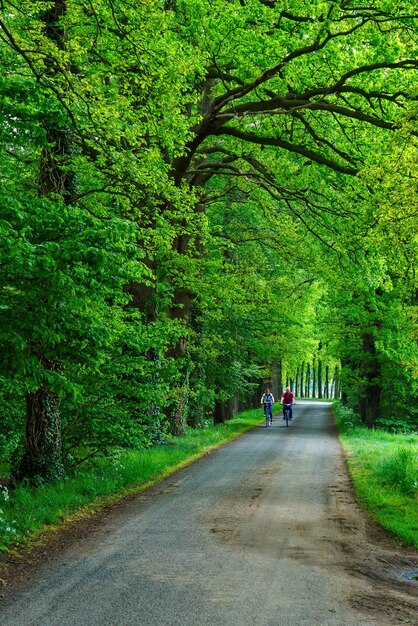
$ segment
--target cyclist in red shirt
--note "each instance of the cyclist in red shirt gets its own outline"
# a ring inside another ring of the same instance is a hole
[[[285,408],[286,404],[289,407],[290,411],[290,421],[292,418],[292,407],[295,402],[295,394],[292,392],[288,386],[282,396],[280,401],[283,406],[283,416],[284,416]],[[282,418],[285,419],[284,417]]]

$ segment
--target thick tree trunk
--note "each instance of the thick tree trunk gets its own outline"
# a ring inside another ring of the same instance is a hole
[[[262,394],[264,391],[264,385],[261,380],[259,386],[259,387],[255,389],[252,395],[252,399],[251,406],[253,408],[258,408],[258,407],[260,403],[260,398]]]
[[[167,356],[175,360],[180,371],[182,381],[181,385],[174,390],[177,397],[177,402],[173,407],[169,407],[165,412],[169,422],[171,432],[177,436],[183,436],[187,425],[187,410],[189,398],[189,373],[190,363],[187,357],[188,328],[189,328],[192,309],[195,296],[188,288],[174,283],[173,288],[173,296],[169,312],[169,318],[175,320],[183,326],[184,332],[179,338],[176,344],[172,345],[168,351]],[[183,235],[179,235],[175,240],[173,246],[177,253],[181,255],[187,255],[189,240],[189,236]]]
[[[64,475],[61,456],[60,416],[59,412],[60,402],[56,393],[43,384],[40,388],[26,395],[26,438],[24,455],[14,473],[17,480],[30,479],[52,480]],[[70,150],[70,136],[67,129],[60,128],[57,121],[46,118],[42,124],[46,134],[47,145],[42,150],[39,166],[38,192],[40,196],[61,196],[67,203],[73,189],[75,174],[67,170],[67,165],[64,161]],[[60,50],[64,49],[64,33],[59,20],[66,14],[66,0],[56,0],[41,16],[45,34]],[[33,350],[46,372],[59,370],[58,364],[44,358],[40,342],[33,346]],[[58,70],[46,61],[46,70],[52,77]]]
[[[131,300],[127,307],[137,308],[144,315],[146,324],[150,324],[156,320],[157,301],[155,285],[150,285],[136,282],[132,282],[124,286],[124,292],[129,294],[131,296]],[[146,264],[151,271],[155,274],[155,269],[154,264],[150,261],[146,261]]]
[[[61,460],[60,409],[60,401],[58,396],[45,387],[42,387],[36,391],[26,395],[26,431],[25,452],[15,475],[16,481],[38,479],[48,481],[63,477],[64,472]]]
[[[253,391],[246,396],[243,397],[239,396],[235,397],[234,404],[234,412],[237,413],[245,410],[259,407],[260,398],[261,394],[259,391],[259,386],[261,389],[262,384],[258,385]]]
[[[340,386],[340,394],[338,394],[339,385],[335,385],[334,395],[335,393],[337,398],[341,398],[341,402],[346,405],[348,405],[348,403],[347,384],[345,387],[341,385]]]

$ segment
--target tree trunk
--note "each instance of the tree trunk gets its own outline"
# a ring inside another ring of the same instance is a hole
[[[55,480],[64,476],[64,472],[61,460],[60,410],[60,400],[57,394],[53,393],[44,386],[36,391],[26,395],[26,431],[25,452],[15,475],[16,481],[39,479],[43,481]]]
[[[279,385],[278,370],[278,366],[277,362],[276,362],[272,364],[272,391],[276,401],[279,395]]]
[[[64,476],[61,453],[60,418],[60,401],[56,393],[43,384],[37,390],[26,395],[26,438],[24,455],[14,473],[17,480],[30,479],[52,480]],[[38,194],[42,196],[60,195],[68,203],[74,183],[74,172],[69,172],[64,161],[71,149],[69,130],[58,127],[58,121],[45,118],[42,124],[46,134],[47,145],[42,149],[39,165]],[[59,20],[66,14],[66,0],[57,0],[41,15],[45,34],[60,50],[64,49],[64,33]],[[40,341],[32,346],[34,355],[38,358],[45,371],[58,371],[59,365],[44,358]],[[46,61],[46,72],[53,76],[58,71]]]
[[[334,387],[334,400],[338,400],[340,396],[340,369],[338,365],[335,366],[335,367],[333,383]]]
[[[312,369],[312,398],[316,398],[316,360],[314,356],[313,360]]]
[[[180,386],[175,389],[175,393],[178,397],[178,401],[174,407],[169,407],[165,412],[169,422],[171,432],[177,436],[184,436],[187,422],[187,410],[189,398],[189,379],[191,362],[187,357],[187,351],[188,331],[194,298],[194,294],[186,287],[174,283],[173,293],[173,297],[169,311],[169,315],[170,319],[175,320],[183,327],[184,331],[176,343],[167,351],[167,356],[174,359],[180,371],[183,382]],[[174,242],[173,246],[178,254],[186,256],[190,237],[183,235],[179,235]]]
[[[146,325],[156,321],[157,313],[157,299],[155,285],[149,285],[142,283],[132,282],[124,286],[123,290],[131,296],[131,300],[127,306],[138,309],[144,316]],[[154,264],[150,261],[145,261],[146,264],[155,276],[155,269]]]
[[[321,399],[323,398],[323,391],[322,372],[322,361],[318,359],[318,380],[317,385],[318,393],[317,397]]]
[[[223,402],[217,399],[215,400],[214,415],[214,424],[221,424],[226,422],[227,420],[232,419],[233,415],[233,400],[229,399]]]
[[[329,399],[330,395],[329,382],[329,366],[327,363],[325,370],[325,383],[324,394],[325,398]]]
[[[172,402],[171,406],[166,408],[165,413],[169,420],[170,428],[170,432],[173,436],[180,437],[184,436],[186,430],[187,424],[188,401],[189,395],[188,380],[184,380],[183,383],[171,390],[171,396]]]
[[[305,364],[303,361],[301,365],[300,384],[300,397],[303,398],[305,390],[304,391],[305,377]]]
[[[317,397],[322,400],[323,395],[323,391],[322,384],[323,386],[322,377],[322,362],[321,355],[322,347],[322,343],[320,340],[318,348],[318,355],[317,376],[318,376],[317,381],[317,388],[318,392]]]
[[[284,390],[283,387],[283,362],[281,358],[278,363],[278,369],[277,373],[278,379],[278,395],[277,400],[279,400],[282,396]]]
[[[311,364],[307,363],[306,370],[306,380],[305,397],[308,398],[310,397],[310,390],[311,382],[310,377],[311,379],[310,370],[310,365]]]

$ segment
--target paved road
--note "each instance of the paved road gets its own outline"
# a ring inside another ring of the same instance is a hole
[[[5,597],[0,608],[0,624],[6,626],[207,626],[212,625],[245,626],[289,626],[320,625],[345,626],[392,625],[404,623],[413,615],[413,586],[400,582],[401,570],[410,566],[410,553],[394,550],[387,543],[381,549],[367,531],[367,523],[354,504],[328,404],[301,402],[295,407],[293,424],[287,429],[277,417],[271,428],[259,427],[102,516],[97,528],[39,571],[35,578]]]

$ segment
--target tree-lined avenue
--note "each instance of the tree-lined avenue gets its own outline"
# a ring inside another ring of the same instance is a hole
[[[60,555],[47,557],[43,566],[23,585],[6,594],[2,601],[0,620],[1,626],[102,626],[165,625],[173,626],[246,625],[393,626],[413,619],[415,585],[401,578],[414,567],[412,551],[396,549],[384,533],[373,526],[355,505],[329,403],[301,401],[295,407],[293,424],[287,429],[278,414],[271,428],[259,427],[104,514],[91,523],[87,533],[73,531],[72,541],[63,542]]]

